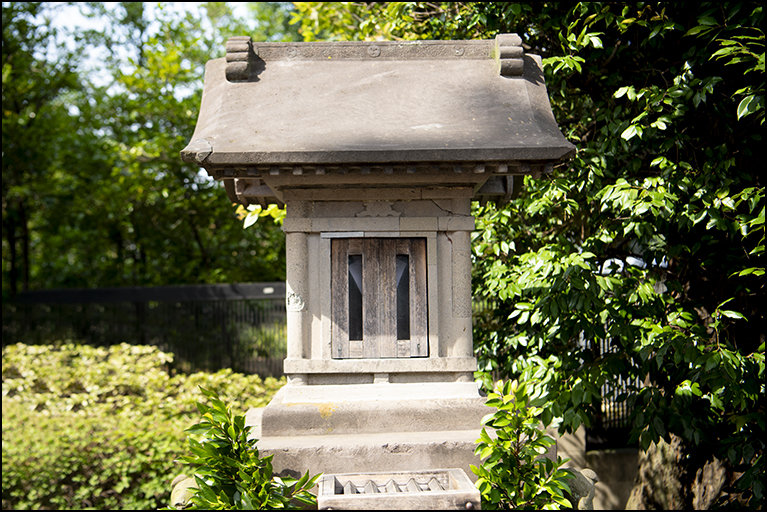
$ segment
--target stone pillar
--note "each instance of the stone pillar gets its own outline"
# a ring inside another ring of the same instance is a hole
[[[472,315],[470,237],[470,231],[454,231],[447,234],[452,243],[452,314],[456,337],[451,355],[453,357],[473,357],[472,328]]]
[[[306,359],[310,350],[308,346],[310,337],[308,332],[311,328],[307,305],[309,297],[308,254],[308,233],[296,231],[297,232],[286,232],[286,299],[287,321],[287,360]],[[308,376],[301,374],[289,375],[289,381],[296,385],[306,384]],[[302,203],[292,208],[288,206],[288,211],[298,217],[303,217],[306,213]]]

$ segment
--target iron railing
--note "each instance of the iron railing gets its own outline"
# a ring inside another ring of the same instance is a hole
[[[283,375],[283,361],[286,355],[285,282],[218,285],[200,285],[50,290],[19,293],[14,301],[2,304],[2,345],[20,342],[31,344],[53,343],[70,340],[97,346],[107,346],[121,343],[153,345],[174,354],[176,368],[184,372],[207,371],[229,368],[237,372],[279,377]],[[595,437],[627,430],[630,412],[624,402],[615,401],[618,395],[638,382],[619,382],[602,388],[602,415],[594,431]],[[616,350],[609,340],[591,341],[580,339],[601,354]],[[491,300],[475,300],[473,306],[475,320],[484,311],[496,306]]]
[[[603,385],[600,390],[601,402],[594,425],[587,430],[587,444],[593,449],[622,447],[626,445],[631,427],[630,420],[632,410],[625,401],[618,401],[618,397],[630,389],[635,389],[641,387],[641,382],[635,378],[625,378],[620,376],[614,381]],[[479,329],[493,329],[486,325],[487,319],[484,314],[493,310],[498,305],[494,299],[476,298],[473,301],[473,316],[475,332]],[[575,341],[585,348],[599,354],[616,353],[618,348],[611,339],[590,340],[582,333],[579,339]],[[491,373],[492,380],[496,381],[507,376],[496,370]]]
[[[176,368],[184,372],[207,371],[229,368],[241,373],[257,373],[263,377],[283,375],[282,365],[286,352],[285,282],[220,285],[202,285],[50,290],[19,293],[13,301],[2,304],[2,345],[20,342],[30,344],[56,343],[69,340],[96,346],[108,346],[122,343],[152,345],[174,354]]]

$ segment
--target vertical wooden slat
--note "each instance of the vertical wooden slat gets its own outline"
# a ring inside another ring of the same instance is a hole
[[[332,358],[349,358],[348,297],[348,290],[349,286],[348,279],[348,241],[344,239],[333,239],[331,245],[331,315],[332,321],[331,348]]]
[[[380,245],[377,239],[366,239],[362,240],[363,268],[363,358],[380,358],[379,345],[379,338],[381,334],[381,325],[380,316],[382,312],[379,306],[381,302],[380,289],[381,274]]]
[[[380,326],[379,349],[379,357],[386,358],[392,358],[397,356],[397,309],[396,254],[396,239],[386,238],[380,240],[379,257],[381,262],[379,300],[376,305],[380,310],[379,316]]]
[[[409,255],[410,253],[411,239],[407,238],[397,238],[397,254],[402,255]]]
[[[351,340],[347,343],[349,343],[349,358],[353,358],[358,359],[363,358],[363,340]]]
[[[357,255],[362,254],[363,250],[363,239],[359,238],[353,238],[346,240],[348,241],[349,255]]]
[[[427,283],[426,244],[424,239],[412,239],[410,246],[410,336],[411,344],[410,357],[428,357],[428,322]]]

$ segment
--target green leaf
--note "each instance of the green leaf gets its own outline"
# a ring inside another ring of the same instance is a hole
[[[505,416],[496,415],[491,425],[495,428],[499,428],[504,427],[510,424],[512,420],[507,416],[503,415]]]
[[[649,449],[650,445],[652,442],[652,434],[648,431],[647,430],[643,432],[642,433],[640,437],[640,444],[642,448],[643,451],[647,451]]]
[[[486,425],[493,421],[496,413],[489,413],[482,417],[482,418],[480,422],[481,425]],[[490,442],[488,437],[488,440],[485,442]],[[484,430],[481,431],[484,432]]]
[[[202,386],[198,386],[199,389],[206,397],[214,399],[219,399],[219,395],[215,392],[204,388]]]
[[[738,312],[729,310],[719,310],[720,313],[725,316],[729,318],[743,319],[746,320],[746,317],[742,314]]]
[[[636,136],[641,135],[641,128],[637,125],[631,125],[621,133],[621,139],[629,140]]]
[[[552,419],[553,421],[553,416],[552,412],[548,409],[546,409],[542,412],[541,417],[541,421],[545,428],[546,427],[551,424]]]
[[[206,422],[201,423],[197,424],[190,427],[183,431],[189,434],[196,435],[204,435],[208,433],[211,429],[212,425]]]
[[[704,34],[712,30],[709,26],[699,25],[688,30],[686,34],[684,35],[688,36],[700,34]]]
[[[737,114],[738,120],[752,113],[757,111],[759,104],[761,103],[760,98],[763,98],[755,95],[749,95],[744,98],[738,105],[737,110]]]

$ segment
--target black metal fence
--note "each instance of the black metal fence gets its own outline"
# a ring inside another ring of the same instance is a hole
[[[600,449],[619,448],[627,446],[631,427],[630,418],[632,410],[628,406],[625,401],[617,401],[618,397],[630,389],[635,389],[643,385],[636,378],[630,379],[620,377],[614,382],[604,384],[601,389],[601,404],[593,425],[587,429],[586,439],[588,449]],[[488,328],[482,324],[487,321],[483,313],[492,311],[498,304],[492,299],[475,299],[472,304],[474,325],[475,329]],[[610,339],[594,340],[587,340],[582,333],[580,339],[576,340],[583,347],[593,351],[597,354],[615,353],[618,349]],[[494,382],[504,377],[499,371],[494,371],[491,375]]]
[[[19,293],[13,301],[2,305],[2,345],[13,343],[41,344],[71,340],[97,346],[108,346],[122,343],[152,345],[174,354],[176,368],[182,372],[211,371],[227,368],[243,373],[256,373],[263,377],[283,375],[283,362],[286,352],[285,282],[220,285],[201,285],[51,290]]]
[[[587,450],[618,448],[628,446],[627,442],[630,436],[632,410],[625,401],[617,401],[618,397],[631,389],[637,389],[643,385],[638,378],[626,378],[619,375],[615,382],[604,384],[601,389],[601,410],[592,428],[587,429],[586,442]],[[609,339],[588,341],[588,346],[598,354],[617,353],[618,347]]]
[[[236,372],[278,377],[283,375],[283,361],[286,356],[286,333],[285,282],[216,285],[201,285],[51,290],[19,293],[13,302],[2,305],[2,343],[42,344],[71,340],[97,346],[107,346],[121,343],[153,345],[175,355],[176,368],[182,372],[207,371],[229,368]],[[615,398],[629,386],[638,386],[638,382],[622,382],[615,386],[605,385],[602,390],[602,415],[592,432],[592,444],[603,444],[602,439],[621,439],[629,427],[628,421],[630,412],[624,403],[617,402]],[[602,353],[615,350],[607,340],[595,341],[579,340]],[[476,319],[485,310],[495,307],[492,301],[475,301],[473,308]]]

